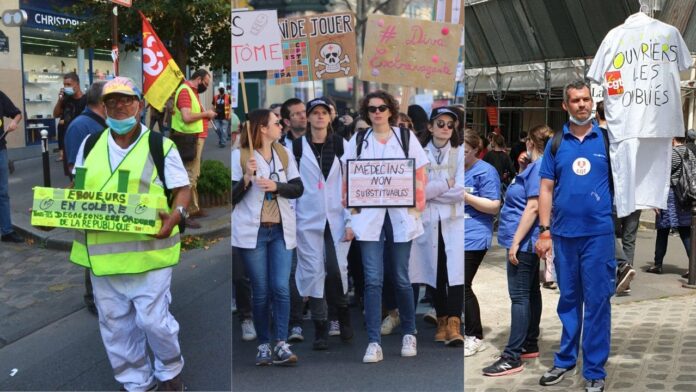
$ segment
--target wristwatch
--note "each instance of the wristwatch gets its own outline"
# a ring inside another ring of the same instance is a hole
[[[538,226],[539,230],[539,234],[543,233],[550,230],[550,226],[546,226],[540,225]]]
[[[182,219],[182,221],[185,221],[187,218],[188,220],[189,215],[185,207],[183,206],[177,206],[176,209],[180,214]]]

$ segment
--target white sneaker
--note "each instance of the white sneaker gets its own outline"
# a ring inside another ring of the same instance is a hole
[[[430,308],[427,313],[424,314],[423,319],[424,321],[434,325],[437,325],[437,317],[436,312],[434,308]]]
[[[483,340],[479,339],[474,336],[465,336],[464,349],[464,353],[465,357],[471,356],[479,352],[484,351],[487,347],[483,341]]]
[[[340,336],[340,326],[339,321],[335,320],[330,320],[329,323],[329,336]]]
[[[251,341],[255,340],[257,336],[253,322],[251,319],[246,319],[241,322],[242,335],[242,340],[245,341]]]
[[[381,346],[377,343],[369,343],[363,358],[363,363],[374,363],[379,362],[383,360],[383,354]]]
[[[381,335],[387,335],[391,334],[394,330],[394,329],[400,325],[400,319],[398,315],[394,317],[389,314],[384,318],[384,319],[381,325]]]
[[[402,342],[401,357],[412,357],[417,355],[417,341],[414,335],[407,334],[403,336]]]

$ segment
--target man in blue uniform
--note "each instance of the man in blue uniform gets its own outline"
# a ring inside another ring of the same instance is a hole
[[[553,246],[560,296],[557,311],[563,326],[560,347],[554,358],[554,366],[541,377],[540,386],[552,385],[561,381],[565,373],[575,368],[582,334],[583,364],[583,375],[586,380],[586,392],[603,392],[606,373],[604,367],[610,353],[610,300],[615,288],[615,268],[612,211],[612,197],[610,189],[610,165],[607,148],[601,130],[592,120],[592,98],[589,85],[582,80],[565,86],[563,108],[569,113],[570,121],[563,126],[561,143],[554,149],[553,142],[547,144],[540,171],[541,182],[539,198],[539,211],[540,233],[536,246],[537,253],[544,258]]]

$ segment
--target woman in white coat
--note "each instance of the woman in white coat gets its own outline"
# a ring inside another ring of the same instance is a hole
[[[383,91],[376,91],[368,94],[362,100],[360,106],[360,115],[367,120],[371,128],[353,136],[343,157],[344,163],[349,159],[374,159],[407,158],[416,160],[414,166],[416,187],[415,196],[416,208],[412,209],[402,207],[386,208],[382,207],[362,208],[351,214],[352,229],[360,246],[364,270],[365,291],[364,308],[369,343],[363,358],[363,363],[375,363],[383,360],[380,327],[383,277],[385,273],[392,275],[403,335],[401,353],[403,357],[417,356],[417,349],[413,292],[408,274],[408,267],[412,240],[424,232],[419,214],[425,208],[425,190],[427,157],[412,131],[403,132],[396,126],[398,115],[398,104],[394,97]],[[357,138],[362,138],[362,142],[358,144]],[[344,189],[344,199],[348,195]]]
[[[422,216],[424,228],[424,234],[414,240],[409,270],[412,283],[424,283],[435,288],[433,300],[437,318],[437,330],[435,334],[435,341],[444,343],[449,346],[461,346],[464,341],[461,331],[461,315],[463,306],[464,284],[464,246],[462,240],[464,236],[464,150],[460,147],[462,142],[454,131],[457,125],[457,114],[446,106],[432,110],[428,126],[428,132],[424,133],[421,141],[430,161],[426,191],[426,207]]]
[[[292,252],[296,244],[295,211],[290,199],[298,198],[304,192],[294,159],[289,159],[290,152],[276,142],[281,134],[280,121],[270,110],[258,109],[248,114],[252,140],[248,140],[246,131],[242,135],[240,148],[233,151],[231,164],[233,185],[232,244],[239,252],[252,285],[254,323],[259,343],[256,365],[284,364],[296,363],[298,357],[291,352],[287,343],[290,306],[290,290],[289,286]],[[273,307],[273,317],[276,343],[272,352],[270,344],[270,328],[271,302]],[[249,145],[253,146],[253,156],[249,151]]]
[[[303,195],[296,201],[297,219],[297,266],[295,278],[300,296],[309,298],[311,314],[315,327],[315,338],[312,349],[319,350],[328,349],[328,341],[327,304],[337,308],[342,340],[350,340],[353,334],[349,316],[347,292],[347,255],[353,235],[350,226],[346,227],[346,220],[351,216],[341,203],[341,190],[343,175],[340,159],[347,147],[347,142],[341,137],[331,131],[331,115],[329,102],[321,97],[307,102],[306,109],[308,124],[308,132],[303,136],[293,141],[293,154],[298,162],[299,173],[305,187]]]

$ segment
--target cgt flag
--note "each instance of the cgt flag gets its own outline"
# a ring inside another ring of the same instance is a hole
[[[180,84],[183,79],[182,73],[144,15],[139,11],[142,20],[143,42],[143,86],[144,96],[150,105],[160,111],[162,111],[168,99]]]

